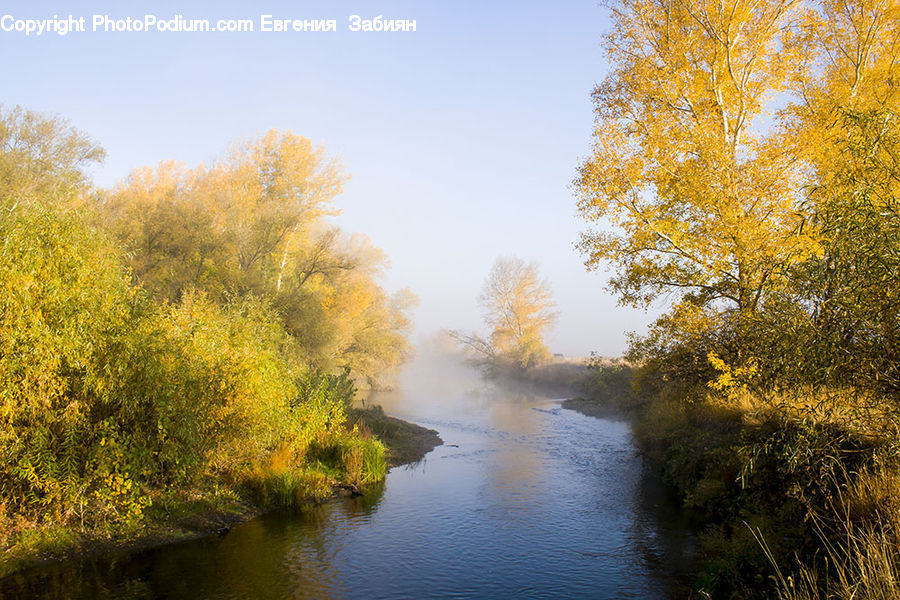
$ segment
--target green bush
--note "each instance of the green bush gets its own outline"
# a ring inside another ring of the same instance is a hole
[[[85,225],[77,215],[35,205],[22,205],[0,213],[0,361],[0,493],[8,508],[20,513],[40,513],[42,520],[63,521],[95,496],[105,497],[132,514],[140,507],[137,490],[129,483],[140,458],[133,450],[132,435],[119,435],[113,452],[105,446],[109,428],[129,434],[140,428],[146,417],[140,398],[122,398],[117,380],[129,369],[128,353],[121,350],[137,344],[145,309],[140,294],[131,286],[114,247],[105,238]]]
[[[318,449],[311,454],[334,454],[327,462],[334,479],[358,485],[384,477],[383,448],[375,440],[360,440],[345,431],[346,413],[355,391],[349,372],[334,375],[307,370],[294,343],[265,299],[248,296],[219,305],[200,292],[186,292],[178,303],[156,306],[131,281],[114,246],[74,213],[30,204],[0,213],[0,235],[3,241],[0,263],[0,494],[8,512],[47,524],[134,525],[140,522],[153,488],[190,486],[207,475],[237,481],[259,466],[271,463],[275,454],[290,456],[276,472],[285,489],[306,489],[321,494],[321,477],[312,483],[302,474],[310,445]]]

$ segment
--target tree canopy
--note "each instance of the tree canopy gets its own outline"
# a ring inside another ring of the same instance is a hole
[[[338,163],[306,139],[288,132],[270,131],[261,137],[235,145],[223,161],[190,169],[173,162],[164,162],[153,168],[137,169],[113,189],[100,195],[100,220],[129,250],[129,264],[138,282],[160,300],[176,301],[192,290],[200,290],[218,301],[251,295],[269,298],[307,361],[326,370],[348,367],[359,377],[374,386],[403,361],[409,350],[406,336],[409,324],[408,311],[416,303],[407,289],[391,297],[376,283],[386,264],[385,255],[362,235],[347,235],[323,220],[337,211],[332,204],[347,178]]]
[[[450,332],[451,336],[477,354],[492,367],[513,366],[520,368],[532,367],[549,359],[550,353],[544,341],[544,335],[556,323],[557,315],[549,282],[540,278],[538,267],[534,262],[528,263],[517,257],[497,257],[479,295],[478,302],[483,310],[484,322],[491,332],[487,338],[477,334],[463,334],[459,332]]]
[[[771,99],[788,90],[797,50],[787,42],[798,7],[792,0],[736,1],[725,4],[709,1],[620,0],[612,5],[613,25],[605,41],[612,68],[608,78],[593,91],[597,115],[592,156],[583,163],[576,185],[581,216],[596,227],[583,235],[579,246],[592,269],[609,261],[617,268],[611,285],[625,303],[644,304],[666,291],[703,304],[725,301],[741,311],[756,311],[766,290],[776,287],[784,267],[804,259],[818,249],[798,210],[802,169],[792,148],[781,143],[782,135],[762,127]]]

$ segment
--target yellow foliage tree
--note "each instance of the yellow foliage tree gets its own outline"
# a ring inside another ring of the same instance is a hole
[[[612,5],[613,26],[605,41],[612,67],[610,75],[594,92],[597,116],[593,154],[582,166],[576,185],[581,216],[598,227],[583,234],[579,246],[590,269],[612,262],[618,269],[610,284],[624,302],[641,305],[664,292],[673,292],[703,306],[726,301],[741,312],[756,312],[767,289],[777,285],[783,268],[817,250],[814,239],[798,214],[800,166],[779,132],[766,133],[763,122],[771,100],[788,90],[799,47],[788,34],[797,12],[794,0],[733,0],[724,3],[707,0],[621,0]]]
[[[336,228],[314,228],[308,236],[298,236],[284,260],[283,282],[275,297],[285,316],[286,327],[300,341],[310,360],[316,364],[348,367],[371,387],[379,387],[385,376],[404,361],[410,349],[406,335],[411,324],[407,312],[418,303],[415,295],[405,288],[390,296],[377,283],[386,263],[384,252],[372,245],[368,237],[358,234],[346,236]]]
[[[33,202],[56,203],[77,201],[79,193],[89,186],[84,169],[103,160],[105,153],[102,148],[85,134],[71,126],[69,122],[58,116],[41,114],[18,106],[6,111],[0,104],[0,202],[10,205],[20,202]]]
[[[259,139],[237,145],[232,151],[227,162],[217,167],[223,183],[219,190],[219,198],[227,207],[224,224],[235,243],[239,268],[247,277],[255,270],[262,270],[264,276],[275,276],[275,289],[280,289],[289,249],[290,234],[320,220],[322,216],[337,213],[329,204],[341,191],[346,178],[337,162],[326,157],[322,148],[314,147],[307,138],[271,130]]]
[[[346,179],[338,164],[306,138],[273,130],[260,138],[236,145],[225,160],[208,167],[200,166],[189,170],[176,162],[162,162],[158,167],[138,169],[101,200],[106,223],[135,253],[132,267],[140,280],[156,293],[170,299],[177,298],[188,287],[200,287],[219,296],[225,291],[264,293],[271,288],[280,289],[291,244],[304,237],[304,230],[318,223],[324,215],[337,212],[330,206]]]
[[[137,279],[157,297],[177,302],[190,289],[200,289],[221,303],[232,296],[256,295],[269,298],[278,310],[289,333],[299,341],[304,357],[314,366],[329,371],[347,366],[374,386],[379,376],[401,363],[410,349],[406,338],[411,294],[405,291],[393,299],[376,283],[386,262],[384,254],[363,236],[347,236],[323,223],[323,217],[336,213],[332,203],[346,179],[337,163],[305,138],[272,130],[260,138],[235,145],[225,161],[189,169],[175,162],[163,162],[155,168],[136,169],[122,184],[102,196],[101,212],[103,221],[130,249],[130,265]]]
[[[810,183],[817,186],[833,186],[835,176],[859,167],[850,163],[862,157],[846,152],[846,142],[854,125],[845,116],[850,113],[900,112],[900,3],[896,0],[821,0],[805,11],[802,35],[797,36],[796,43],[802,47],[804,60],[797,64],[796,81],[799,101],[788,109],[788,130],[793,132],[793,144],[812,166]],[[884,122],[881,131],[889,129],[892,123]]]
[[[543,340],[544,332],[555,323],[557,315],[553,310],[555,305],[548,282],[541,280],[536,263],[525,263],[522,259],[501,257],[496,260],[480,294],[479,302],[485,312],[485,322],[491,329],[489,346],[492,358],[509,361],[522,367],[530,367],[547,359],[550,353]]]

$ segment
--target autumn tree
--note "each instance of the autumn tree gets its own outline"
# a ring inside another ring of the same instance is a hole
[[[410,349],[406,338],[411,294],[405,291],[393,299],[377,282],[386,264],[385,255],[362,235],[349,236],[324,222],[325,217],[336,212],[332,204],[346,178],[337,163],[303,137],[271,131],[264,136],[235,146],[224,161],[189,169],[175,162],[162,162],[155,168],[135,169],[126,180],[100,198],[101,221],[130,249],[130,265],[137,280],[158,298],[176,302],[191,290],[199,290],[221,303],[235,297],[256,296],[268,299],[278,311],[286,330],[297,340],[304,361],[328,372],[347,367],[370,385],[378,385],[382,375],[401,364]]]
[[[484,311],[484,321],[491,331],[488,342],[483,346],[493,359],[507,362],[523,367],[533,366],[547,359],[550,354],[544,342],[543,335],[556,322],[557,315],[553,310],[555,304],[548,281],[541,280],[536,263],[527,263],[520,259],[499,257],[495,262],[483,286],[478,302]]]
[[[390,295],[377,283],[387,263],[384,253],[372,244],[368,237],[359,234],[345,235],[337,227],[313,228],[308,237],[295,239],[290,252],[285,255],[281,287],[274,294],[274,301],[284,316],[285,326],[300,342],[309,360],[319,365],[348,367],[371,387],[383,385],[384,378],[403,362],[410,350],[407,336],[410,324],[409,311],[417,304],[417,298],[407,288]]]
[[[596,120],[593,155],[583,164],[576,185],[579,213],[596,228],[583,234],[579,246],[590,269],[611,263],[617,271],[610,284],[625,303],[644,304],[662,293],[672,293],[699,306],[729,305],[742,314],[757,311],[766,291],[778,285],[785,266],[805,258],[816,246],[798,211],[801,169],[790,147],[782,143],[782,135],[763,127],[769,100],[789,89],[797,45],[788,42],[796,11],[794,0],[747,1],[621,0],[611,5],[613,25],[605,40],[612,72],[595,90]]]
[[[582,236],[580,247],[592,268],[611,263],[617,269],[611,285],[626,303],[641,304],[665,292],[679,303],[632,346],[636,359],[662,359],[672,380],[710,381],[709,351],[719,353],[737,368],[754,373],[758,386],[796,384],[847,386],[893,392],[900,388],[900,378],[894,366],[900,343],[897,266],[898,120],[900,108],[900,4],[895,0],[822,1],[806,4],[787,1],[711,3],[622,0],[612,7],[616,27],[606,39],[614,70],[596,90],[597,120],[594,155],[583,164],[577,186],[580,213],[597,227]]]
[[[304,357],[295,331],[288,330],[277,297],[290,292],[278,283],[290,267],[310,290],[318,277],[330,276],[310,297],[333,319],[325,325],[347,336],[331,358],[368,375],[396,362],[405,349],[405,309],[374,282],[383,255],[364,243],[333,247],[312,233],[334,189],[317,179],[319,160],[304,140],[272,134],[238,152],[247,161],[188,169],[174,163],[137,171],[113,192],[95,194],[83,170],[103,154],[87,138],[57,118],[18,110],[0,114],[0,435],[0,545],[5,552],[32,538],[62,531],[96,532],[106,536],[137,531],[148,505],[224,487],[264,503],[267,478],[259,468],[277,461],[279,472],[292,474],[288,498],[322,494],[336,479],[356,487],[384,476],[384,447],[374,438],[358,436],[344,425],[355,388],[345,373],[333,374]],[[307,452],[311,444],[337,461],[324,466]],[[337,277],[332,265],[353,267]],[[365,454],[365,464],[345,458]]]
[[[6,109],[0,104],[0,201],[9,205],[23,201],[56,203],[75,200],[78,193],[87,186],[86,169],[102,160],[106,154],[98,144],[61,117],[39,113],[19,107]]]
[[[104,226],[113,232],[130,252],[129,264],[137,280],[157,298],[177,301],[184,291],[192,288],[204,290],[214,297],[221,298],[234,279],[233,250],[225,230],[221,227],[222,207],[216,204],[207,170],[203,166],[190,170],[175,161],[164,161],[154,168],[147,167],[133,170],[124,181],[103,195],[99,218]]]
[[[331,204],[346,178],[337,163],[307,139],[290,133],[272,130],[263,136],[235,146],[226,159],[208,167],[200,166],[189,170],[176,163],[164,162],[154,169],[138,169],[103,198],[102,207],[106,223],[136,254],[132,265],[138,278],[147,286],[168,299],[176,298],[188,287],[199,287],[217,295],[224,293],[261,293],[280,289],[291,246],[300,243],[308,233],[304,230],[319,223],[324,215],[336,213]]]
[[[322,148],[314,146],[307,138],[271,130],[260,138],[235,146],[226,162],[214,169],[216,178],[222,178],[217,191],[218,200],[226,206],[222,225],[235,245],[237,267],[245,280],[244,285],[252,287],[264,282],[280,289],[292,236],[310,224],[319,222],[322,216],[338,212],[330,204],[341,191],[346,178],[338,162],[327,157]]]
[[[812,167],[812,185],[826,185],[836,172],[843,171],[845,162],[857,160],[852,153],[846,153],[843,143],[857,126],[852,119],[844,118],[847,113],[900,110],[900,89],[897,84],[900,73],[900,3],[895,0],[822,0],[806,8],[803,14],[804,26],[793,41],[803,50],[794,75],[798,101],[792,104],[786,112],[792,141]]]
[[[823,1],[806,6],[800,16],[802,25],[791,42],[801,49],[794,76],[795,100],[782,112],[787,126],[784,142],[802,159],[806,171],[801,212],[818,237],[820,250],[785,271],[790,279],[771,299],[756,325],[758,341],[752,351],[774,379],[841,387],[852,384],[859,390],[895,393],[900,387],[900,377],[895,366],[900,348],[900,299],[898,295],[898,242],[900,183],[898,164],[900,133],[900,93],[895,82],[900,81],[900,4],[895,0]]]
[[[802,292],[800,302],[816,334],[816,344],[807,344],[811,374],[819,381],[848,383],[853,381],[862,388],[878,388],[895,394],[900,391],[900,198],[900,112],[881,110],[848,113],[842,120],[846,135],[837,145],[845,159],[830,170],[827,184],[814,189],[811,205],[814,218],[822,232],[823,252],[821,257],[808,261],[797,272],[797,288]]]
[[[900,387],[900,375],[896,367],[900,349],[900,258],[900,88],[900,4],[895,0],[855,0],[847,2],[824,0],[806,11],[806,24],[800,42],[806,45],[806,59],[798,65],[799,101],[789,109],[791,128],[796,133],[791,140],[803,153],[812,173],[804,209],[821,234],[823,251],[795,269],[792,287],[794,313],[806,336],[804,358],[793,361],[803,369],[794,377],[828,385],[854,384],[860,389],[896,394]]]

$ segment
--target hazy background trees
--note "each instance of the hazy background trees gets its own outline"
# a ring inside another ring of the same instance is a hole
[[[112,190],[101,192],[98,206],[101,225],[114,233],[128,251],[128,262],[138,282],[158,299],[176,302],[189,290],[201,290],[218,301],[251,295],[268,298],[309,363],[327,371],[347,367],[366,384],[376,387],[408,354],[408,311],[415,304],[408,289],[392,298],[376,283],[388,261],[362,234],[347,235],[322,219],[336,212],[332,202],[346,179],[339,164],[305,138],[272,130],[260,138],[236,145],[221,162],[189,169],[168,161],[153,168],[137,169]]]
[[[484,310],[485,324],[491,329],[490,342],[495,356],[527,368],[550,358],[550,353],[544,341],[544,335],[556,320],[558,314],[552,311],[555,305],[548,281],[540,279],[537,263],[527,263],[516,257],[499,257],[495,262],[482,289],[478,302]]]
[[[512,366],[522,369],[533,367],[549,359],[551,354],[544,341],[544,336],[555,323],[557,316],[549,282],[540,278],[538,267],[534,262],[528,263],[517,257],[497,257],[483,285],[478,301],[483,311],[484,323],[491,332],[487,338],[475,333],[467,334],[456,331],[450,333],[453,337],[490,366],[498,367]]]

